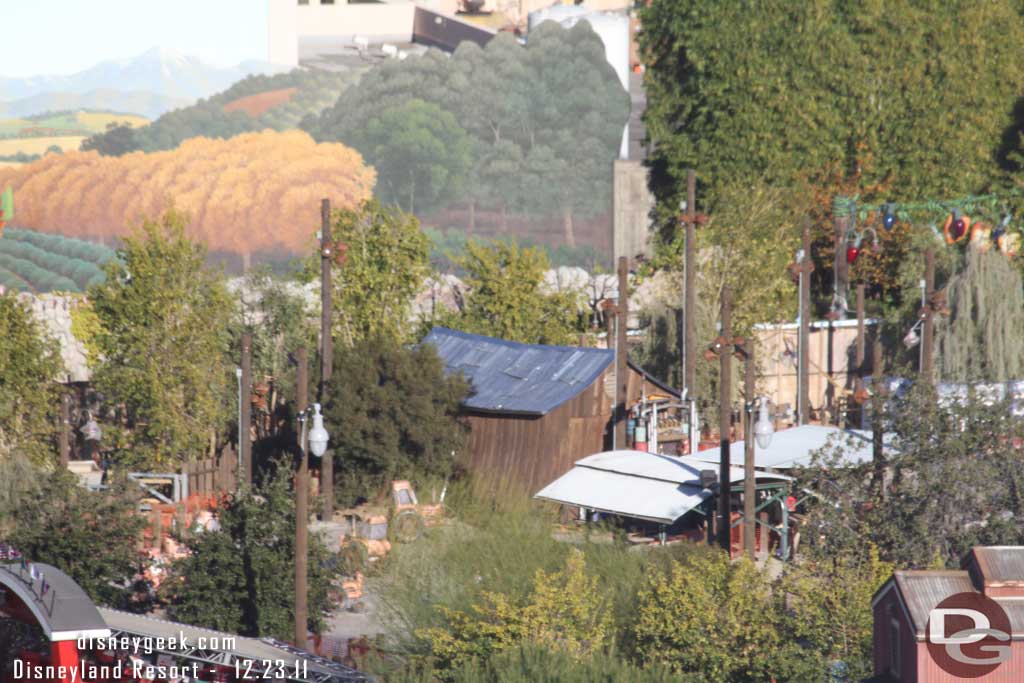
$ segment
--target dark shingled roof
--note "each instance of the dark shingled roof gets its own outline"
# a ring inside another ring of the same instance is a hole
[[[573,398],[593,383],[614,360],[614,350],[525,344],[435,327],[422,342],[434,345],[449,374],[461,371],[472,386],[472,394],[464,403],[465,407],[474,411],[529,416],[542,416]]]

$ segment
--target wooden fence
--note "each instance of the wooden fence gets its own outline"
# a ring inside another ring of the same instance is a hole
[[[222,451],[218,457],[189,462],[182,466],[181,474],[188,477],[188,494],[214,495],[221,492],[232,491],[236,488],[237,476],[237,456],[230,446]]]

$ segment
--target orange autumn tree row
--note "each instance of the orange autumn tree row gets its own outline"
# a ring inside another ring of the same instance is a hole
[[[49,156],[19,168],[0,168],[0,187],[13,186],[18,206],[18,222],[21,227],[79,237],[101,239],[122,236],[144,216],[156,216],[171,202],[190,215],[189,236],[205,242],[211,250],[239,253],[246,257],[257,252],[300,253],[311,247],[320,224],[320,200],[326,197],[338,208],[352,208],[371,196],[376,173],[364,164],[358,152],[338,143],[318,144],[302,131],[275,132],[270,130],[223,139],[191,138],[175,150],[152,153],[135,152],[121,157],[103,157],[94,152],[76,152]]]

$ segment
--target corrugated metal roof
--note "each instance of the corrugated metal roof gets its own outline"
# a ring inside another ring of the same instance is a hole
[[[710,469],[702,464],[696,465],[687,459],[632,450],[619,450],[596,454],[577,461],[571,470],[536,494],[535,498],[658,522],[670,524],[697,506],[712,494],[699,485],[701,469]],[[756,478],[760,481],[788,481],[788,476],[759,472]],[[742,481],[744,474],[743,469],[733,467],[730,471],[731,482]]]
[[[473,394],[463,403],[466,408],[485,412],[537,416],[544,415],[577,395],[593,383],[614,360],[614,350],[525,344],[435,327],[422,342],[434,345],[448,372],[462,372],[471,385]]]
[[[916,638],[924,639],[931,610],[948,597],[960,593],[971,593],[978,592],[967,570],[954,571],[950,570],[894,571],[893,579],[912,620]],[[1024,638],[1024,602],[1018,599],[995,599],[1010,620],[1012,635],[1015,639]]]
[[[828,445],[843,445],[843,460],[850,464],[860,464],[872,461],[872,432],[862,430],[843,430],[833,426],[813,425],[804,425],[774,432],[769,448],[755,447],[755,463],[758,468],[788,469],[809,465],[815,452]],[[743,466],[744,458],[744,440],[731,443],[730,458],[733,465]],[[718,448],[713,448],[697,452],[691,459],[707,462],[718,462]],[[889,451],[892,447],[893,436],[887,433],[883,438],[884,448]]]
[[[972,554],[976,559],[986,583],[1015,583],[1024,582],[1024,547],[1014,546],[977,546],[972,549]]]

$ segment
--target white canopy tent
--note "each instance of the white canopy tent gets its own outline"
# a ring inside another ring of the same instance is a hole
[[[537,493],[534,498],[670,525],[713,494],[700,485],[701,470],[714,470],[717,475],[717,468],[695,458],[670,456],[631,450],[615,450],[591,455],[576,462],[573,468]],[[776,473],[757,472],[757,482],[790,482],[790,477]],[[744,481],[744,469],[733,466],[730,470],[730,484]]]

